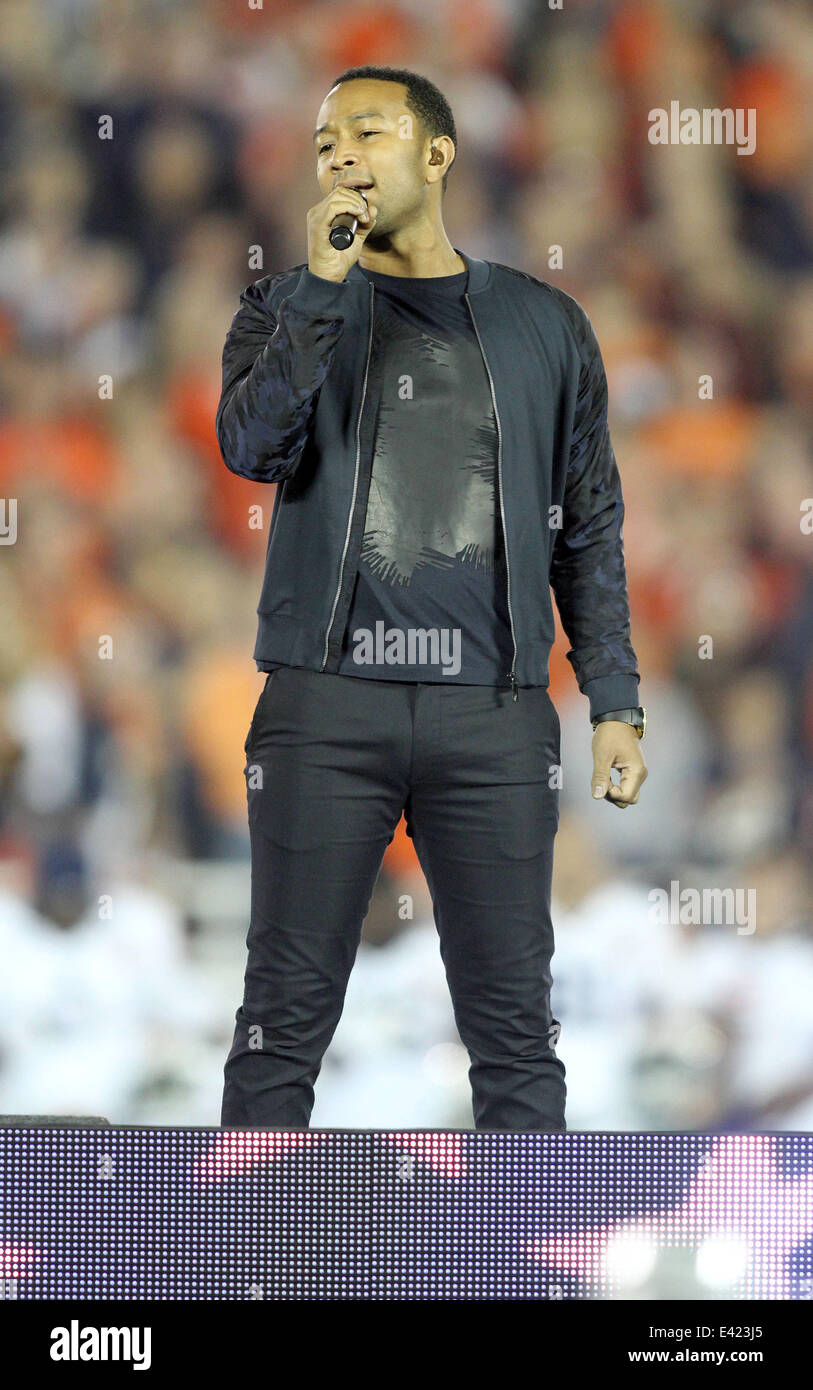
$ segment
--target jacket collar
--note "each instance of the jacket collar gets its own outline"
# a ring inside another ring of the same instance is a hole
[[[475,293],[485,288],[490,278],[490,265],[487,261],[469,256],[455,247],[455,251],[459,254],[466,263],[469,273],[467,287],[468,293]],[[357,262],[349,270],[347,279],[360,282],[366,282],[366,278]]]

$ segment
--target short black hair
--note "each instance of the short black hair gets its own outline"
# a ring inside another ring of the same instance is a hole
[[[348,69],[333,81],[331,88],[342,83],[357,79],[380,80],[403,84],[407,87],[406,105],[419,121],[426,135],[432,138],[443,135],[452,139],[457,154],[458,145],[455,121],[450,105],[438,88],[427,78],[410,70],[381,66],[365,65]],[[442,188],[445,195],[449,171],[448,169],[442,180]]]

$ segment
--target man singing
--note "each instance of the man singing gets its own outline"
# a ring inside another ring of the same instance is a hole
[[[442,197],[458,140],[450,106],[431,81],[403,69],[363,67],[337,77],[318,114],[313,144],[321,199],[307,214],[307,262],[248,285],[227,337],[216,429],[223,459],[240,477],[276,484],[254,658],[267,676],[245,744],[253,888],[244,996],[226,1066],[221,1124],[230,1127],[308,1128],[321,1062],[335,1032],[382,857],[403,813],[427,881],[458,1030],[469,1054],[475,1128],[482,1130],[565,1131],[565,1067],[554,1051],[560,1028],[551,1011],[551,874],[561,780],[559,719],[547,690],[554,629],[550,587],[572,649],[567,653],[593,722],[593,793],[623,809],[636,802],[647,772],[639,743],[646,725],[630,631],[622,532],[624,504],[608,428],[606,378],[598,345],[586,312],[566,292],[520,271],[468,256],[452,247],[442,221]],[[347,250],[330,244],[337,218],[356,232]]]

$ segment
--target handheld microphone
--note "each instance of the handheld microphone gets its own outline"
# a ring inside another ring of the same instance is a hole
[[[358,219],[352,213],[342,213],[337,216],[329,232],[329,240],[332,247],[337,250],[342,251],[348,250],[355,238],[358,226]],[[367,199],[364,190],[358,190],[367,204]]]

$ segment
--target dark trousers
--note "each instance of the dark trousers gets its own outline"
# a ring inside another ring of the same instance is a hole
[[[221,1125],[229,1127],[307,1128],[314,1101],[314,1085],[342,1012],[344,997],[382,859],[403,811],[431,894],[442,956],[459,1034],[469,1054],[474,1121],[476,1129],[565,1131],[565,1068],[553,1051],[559,1029],[550,1007],[552,937],[550,906],[553,844],[558,824],[559,717],[545,688],[523,688],[514,702],[510,688],[373,680],[283,666],[268,675],[245,745],[251,854],[251,913],[244,997],[226,1066]]]

